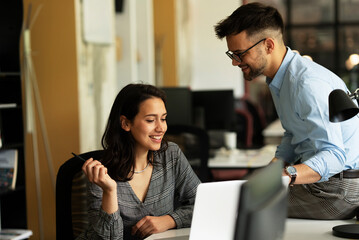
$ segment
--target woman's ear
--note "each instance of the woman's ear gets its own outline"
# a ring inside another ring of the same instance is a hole
[[[123,115],[121,115],[120,118],[121,125],[122,129],[126,131],[130,131],[130,123],[128,119]]]

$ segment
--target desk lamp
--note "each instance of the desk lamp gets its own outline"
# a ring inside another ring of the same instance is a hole
[[[342,90],[338,89],[332,91],[329,96],[329,120],[332,122],[339,122],[344,121],[353,117],[359,112],[359,108],[351,99],[356,99],[359,105],[359,98],[358,91],[359,93],[359,88],[352,94],[346,93]],[[344,224],[346,225],[341,225],[333,227],[332,232],[334,236],[346,238],[359,239],[359,224]],[[358,219],[358,212],[357,217]]]
[[[356,99],[359,105],[359,102],[358,97],[359,99],[359,88],[357,89],[356,89],[354,93],[350,94],[349,95],[342,90],[340,89],[336,89],[331,92],[329,96],[329,120],[332,122],[339,122],[344,121],[353,117],[359,112],[359,108],[358,107],[352,100],[352,99]]]

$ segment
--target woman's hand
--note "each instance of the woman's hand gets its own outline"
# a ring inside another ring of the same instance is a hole
[[[114,213],[118,210],[117,193],[117,185],[116,181],[109,176],[107,172],[107,168],[100,162],[91,158],[83,164],[82,169],[85,175],[86,175],[90,182],[95,184],[102,188],[103,192],[102,201],[102,207],[104,211],[110,214]]]
[[[141,238],[144,238],[156,233],[164,232],[165,231],[176,227],[176,223],[172,217],[168,215],[163,215],[165,216],[158,216],[160,217],[152,216],[146,216],[136,223],[136,225],[132,227],[132,231],[131,234]]]
[[[113,191],[117,186],[116,182],[107,174],[107,168],[100,162],[91,158],[90,158],[83,164],[82,169],[85,174],[89,180],[90,182],[94,183],[99,186],[104,190],[102,191]]]

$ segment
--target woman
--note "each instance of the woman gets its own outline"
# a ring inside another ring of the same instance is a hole
[[[141,84],[129,84],[120,91],[116,98],[111,110],[106,129],[102,138],[102,142],[105,152],[102,160],[88,159],[83,165],[82,169],[88,179],[89,227],[78,239],[142,239],[152,234],[162,232],[172,228],[190,227],[195,196],[197,187],[200,181],[193,171],[184,155],[176,144],[163,142],[163,138],[167,128],[166,118],[167,114],[165,106],[165,93],[154,86]],[[179,208],[175,206],[174,202],[179,203]]]

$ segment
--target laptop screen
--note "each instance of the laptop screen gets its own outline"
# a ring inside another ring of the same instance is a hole
[[[219,239],[223,240],[230,239],[232,240],[234,236],[238,205],[238,199],[240,192],[240,186],[246,181],[242,180],[235,181],[228,181],[216,182],[202,183],[198,186],[194,209],[190,234],[190,239],[193,240],[203,239],[210,240],[210,239],[217,240]]]
[[[283,234],[287,210],[286,207],[288,178],[281,176],[282,170],[282,163],[278,161],[277,163],[271,164],[264,168],[258,170],[247,180],[226,181],[216,182],[202,183],[198,186],[194,209],[190,234],[190,240],[206,239],[207,240],[233,240],[272,239],[276,239],[279,235]],[[276,221],[271,220],[276,219]]]

